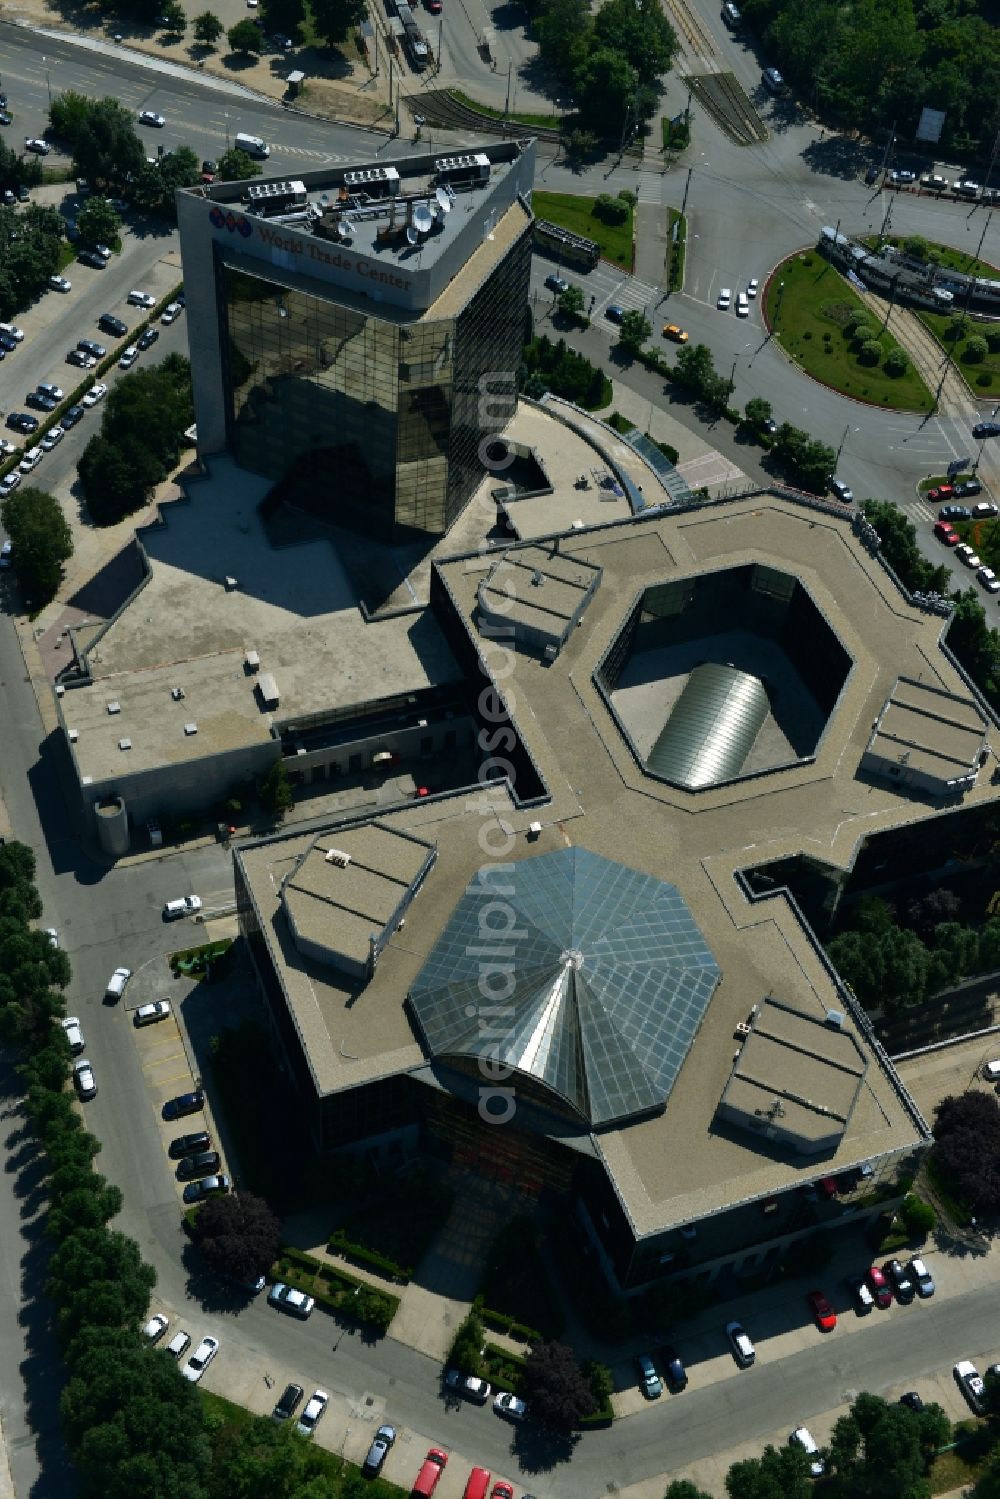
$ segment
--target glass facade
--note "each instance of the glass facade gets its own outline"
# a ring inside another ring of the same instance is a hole
[[[239,464],[281,483],[281,496],[331,522],[353,525],[385,539],[416,533],[438,536],[448,529],[484,475],[478,447],[485,432],[481,396],[484,375],[504,371],[513,393],[522,342],[530,260],[530,236],[524,234],[457,316],[400,324],[221,262],[218,267],[230,444]]]

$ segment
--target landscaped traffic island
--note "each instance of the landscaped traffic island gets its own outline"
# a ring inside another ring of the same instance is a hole
[[[867,403],[896,410],[930,411],[934,398],[911,364],[909,358],[835,267],[816,251],[796,253],[777,268],[766,287],[763,303],[767,326],[789,356],[809,375],[837,391]]]

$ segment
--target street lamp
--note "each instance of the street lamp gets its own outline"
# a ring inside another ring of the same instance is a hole
[[[771,334],[773,335],[777,334],[781,303],[785,286],[784,280],[779,281],[778,292],[775,305]]]
[[[861,430],[860,427],[851,428],[849,424],[845,427],[844,432],[837,450],[834,467],[835,469],[838,467],[842,452],[848,436],[852,431],[856,434]]]
[[[747,343],[743,347],[734,357],[730,380],[730,386],[735,388],[735,376],[738,360],[745,354],[746,350],[753,347],[753,340]]]
[[[554,98],[551,116],[553,119],[557,111],[561,106],[561,102],[559,98]]]
[[[45,71],[45,75],[47,90],[49,108],[51,111],[52,99],[49,68],[47,62],[47,58],[43,55],[42,60]]]

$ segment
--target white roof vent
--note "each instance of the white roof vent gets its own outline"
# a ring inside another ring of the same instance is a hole
[[[198,727],[196,722],[189,722],[184,725],[184,734],[187,736],[195,735],[198,731]]]
[[[180,686],[171,687],[171,698],[175,701],[179,701],[184,699],[185,695],[184,689]]]
[[[73,743],[77,742],[79,736],[77,730],[73,728],[67,730],[69,741]]]
[[[55,695],[60,698],[64,696],[65,692],[65,688],[63,684],[60,683],[55,685]]]
[[[110,715],[115,715],[120,713],[121,711],[120,703],[116,700],[107,702],[107,713]]]
[[[224,582],[224,584],[226,591],[235,591],[239,586],[237,578],[231,575],[226,575]]]
[[[826,1011],[826,1022],[832,1029],[843,1030],[845,1022],[845,1017],[843,1012],[838,1010],[831,1009]]]
[[[333,864],[340,868],[345,868],[351,863],[351,857],[349,853],[332,847],[325,855],[325,862]]]
[[[119,747],[120,751],[129,751],[132,747],[132,742],[130,738],[124,738],[119,741]]]

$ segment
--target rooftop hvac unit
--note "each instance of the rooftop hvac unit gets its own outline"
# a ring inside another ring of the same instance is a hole
[[[72,743],[76,743],[79,737],[78,732],[74,727],[67,730],[69,740]]]
[[[198,730],[197,723],[193,722],[189,722],[184,725],[184,732],[185,736],[191,736],[197,734]]]
[[[179,686],[171,687],[171,698],[175,701],[179,701],[185,699],[185,693],[183,688]]]
[[[351,863],[351,858],[350,854],[342,850],[332,848],[325,853],[325,862],[332,864],[339,868],[345,868]]]
[[[487,180],[490,175],[490,162],[486,153],[476,153],[436,159],[434,164],[435,172],[438,176],[470,180]]]
[[[130,738],[124,738],[119,741],[119,747],[120,751],[129,751],[132,747],[132,742]]]
[[[265,214],[277,213],[294,206],[304,206],[307,200],[306,188],[302,180],[284,180],[249,184],[245,191],[244,200],[249,208]]]
[[[106,706],[107,708],[107,713],[112,716],[120,713],[121,711],[120,703],[117,701],[109,701]]]
[[[826,1011],[826,1023],[830,1028],[838,1030],[843,1030],[845,1023],[845,1017],[843,1012],[838,1010],[831,1009]]]

